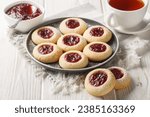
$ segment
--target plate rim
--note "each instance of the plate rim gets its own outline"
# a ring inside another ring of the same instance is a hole
[[[52,19],[45,21],[47,22],[42,22],[42,23],[32,28],[28,34],[27,35],[25,41],[25,48],[28,54],[34,62],[38,63],[40,65],[45,68],[45,67],[49,69],[55,71],[53,70],[57,70],[63,72],[79,73],[80,71],[80,73],[89,71],[97,68],[105,64],[111,60],[116,54],[119,48],[119,41],[118,37],[114,31],[110,28],[104,24],[100,22],[98,22],[94,20],[87,18],[80,17],[76,17],[76,18],[80,18],[86,21],[87,20],[89,21],[99,23],[97,24],[102,25],[109,29],[113,34],[115,37],[116,41],[116,45],[117,45],[115,50],[113,54],[107,59],[105,60],[101,63],[99,63],[90,67],[87,67],[79,69],[69,69],[57,68],[52,66],[48,64],[43,63],[34,58],[32,54],[29,51],[28,46],[28,42],[32,39],[29,39],[29,37],[34,30],[42,26],[46,26],[45,25],[53,23],[61,20],[61,21],[67,18],[72,18],[70,17],[62,17],[58,18]]]

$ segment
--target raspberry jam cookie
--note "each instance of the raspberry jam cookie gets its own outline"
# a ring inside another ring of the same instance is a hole
[[[87,45],[85,47],[83,51],[83,53],[90,59],[88,60],[95,61],[102,61],[106,59],[111,56],[112,52],[112,48],[107,44],[103,42],[94,42],[90,43]]]
[[[105,95],[111,91],[115,86],[116,81],[114,76],[112,72],[110,70],[106,69],[96,69],[94,70],[89,73],[88,74],[85,79],[85,88],[88,92],[90,94],[94,96],[101,96]]]
[[[53,63],[58,61],[60,56],[62,55],[63,51],[56,45],[52,43],[42,43],[36,46],[35,47],[33,50],[33,56],[39,61],[45,63]]]
[[[79,18],[68,18],[64,20],[63,20],[60,25],[59,27],[60,31],[64,34],[70,33],[74,33],[83,34],[86,29],[87,29],[87,25],[86,22]]]
[[[84,38],[87,39],[88,42],[107,42],[111,39],[112,35],[112,32],[110,30],[103,26],[97,25],[96,26],[92,26],[85,31],[83,35]]]
[[[82,52],[78,51],[69,51],[63,54],[62,55],[59,60],[59,64],[62,68],[67,69],[77,69],[86,67],[88,64],[88,59]]]
[[[49,26],[45,26],[37,29],[33,32],[31,37],[33,42],[36,44],[44,43],[47,42],[52,43],[56,43],[58,39],[61,35],[60,30],[59,32],[56,28]]]
[[[129,75],[126,71],[126,70],[120,67],[112,67],[108,69],[114,74],[114,75],[116,79],[116,82],[115,89],[121,89],[125,88],[129,86],[131,82],[131,79]]]
[[[85,39],[80,35],[75,33],[68,33],[70,34],[66,34],[60,37],[57,43],[58,46],[65,51],[76,50],[82,51],[84,47],[85,47],[87,43]]]

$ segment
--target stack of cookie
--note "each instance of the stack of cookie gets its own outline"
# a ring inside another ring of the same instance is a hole
[[[87,23],[81,19],[79,18],[67,18],[60,23],[59,30],[54,27],[50,26],[46,26],[36,29],[32,34],[32,41],[37,45],[33,50],[33,56],[38,60],[41,62],[46,63],[51,63],[59,61],[60,68],[61,67],[65,69],[77,69],[86,67],[90,61],[96,62],[100,62],[106,59],[111,56],[112,52],[112,48],[106,43],[111,40],[112,36],[112,34],[110,30],[103,26],[99,25],[92,26],[88,27]]]
[[[85,79],[85,87],[86,89],[89,93],[90,94],[94,96],[102,96],[107,94],[114,89],[122,89],[126,88],[130,85],[131,81],[130,75],[128,74],[126,70],[120,67],[118,67],[114,66],[107,69],[103,69],[105,68],[101,69],[102,68],[97,69],[94,70],[87,74],[86,78]]]

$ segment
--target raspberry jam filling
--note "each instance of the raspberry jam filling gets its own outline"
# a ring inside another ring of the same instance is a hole
[[[116,79],[119,79],[123,77],[124,75],[122,71],[116,68],[112,68],[110,69],[111,71],[114,75]]]
[[[95,28],[92,28],[90,32],[91,35],[94,36],[100,37],[101,36],[105,33],[104,32],[103,28],[99,27]]]
[[[71,20],[67,20],[66,23],[67,27],[73,29],[79,26],[80,25],[78,21],[73,19],[69,19]]]
[[[51,53],[53,50],[53,46],[51,45],[43,45],[38,48],[39,53],[43,54],[43,55]]]
[[[104,52],[106,50],[106,46],[102,44],[93,44],[88,48],[92,51],[97,52]]]
[[[78,62],[81,58],[81,56],[77,53],[69,53],[65,55],[65,60],[68,62],[72,62],[73,63]]]
[[[43,28],[38,31],[38,35],[45,39],[47,39],[51,38],[54,34],[52,30],[48,28]]]
[[[107,80],[108,77],[107,74],[102,71],[99,71],[95,73],[90,76],[89,80],[90,84],[96,87],[103,85]]]
[[[80,39],[78,36],[70,35],[68,35],[64,37],[63,40],[64,44],[68,45],[69,46],[73,46],[79,43]]]
[[[6,14],[13,18],[18,19],[26,20],[35,18],[36,17],[40,15],[41,14],[42,14],[41,10],[38,8],[30,4],[26,3],[20,3],[22,4],[18,4],[12,7],[6,11]]]

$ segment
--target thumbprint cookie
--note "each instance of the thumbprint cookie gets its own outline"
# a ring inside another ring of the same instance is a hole
[[[89,42],[107,42],[111,39],[112,35],[112,32],[110,30],[103,26],[97,25],[96,26],[92,26],[90,27],[84,32],[83,37]]]
[[[116,79],[116,82],[115,89],[121,89],[125,88],[129,86],[131,82],[131,79],[129,75],[126,70],[120,67],[117,67],[113,66],[115,67],[110,67],[109,69],[114,75]]]
[[[56,45],[52,43],[42,43],[34,47],[33,51],[33,55],[35,58],[36,59],[41,62],[46,63],[53,63],[58,61],[60,56],[62,55],[63,51]]]
[[[93,95],[94,96],[101,96],[105,95],[111,91],[115,86],[116,81],[114,76],[112,72],[110,70],[106,69],[96,69],[88,73],[85,79],[85,88],[89,94]]]
[[[84,47],[85,47],[87,43],[85,39],[80,35],[75,33],[68,33],[70,34],[66,34],[62,36],[58,39],[57,45],[62,49],[65,51],[76,50],[82,51]]]
[[[60,24],[59,28],[62,33],[65,34],[70,33],[74,33],[83,34],[84,32],[87,28],[87,26],[86,22],[79,18],[68,18],[64,20],[60,23]]]
[[[59,60],[59,64],[62,68],[67,69],[77,69],[86,67],[88,64],[88,59],[82,52],[78,51],[74,51],[76,50],[72,51],[68,51],[61,55],[61,56]]]
[[[56,43],[59,38],[61,35],[60,30],[59,32],[56,28],[49,26],[45,26],[37,29],[33,32],[31,37],[33,42],[36,44],[44,43],[47,42],[52,43]]]
[[[90,59],[88,60],[95,61],[102,61],[106,59],[111,56],[112,52],[112,48],[107,44],[103,42],[94,42],[90,43],[87,45],[85,47],[83,51],[83,53]]]

